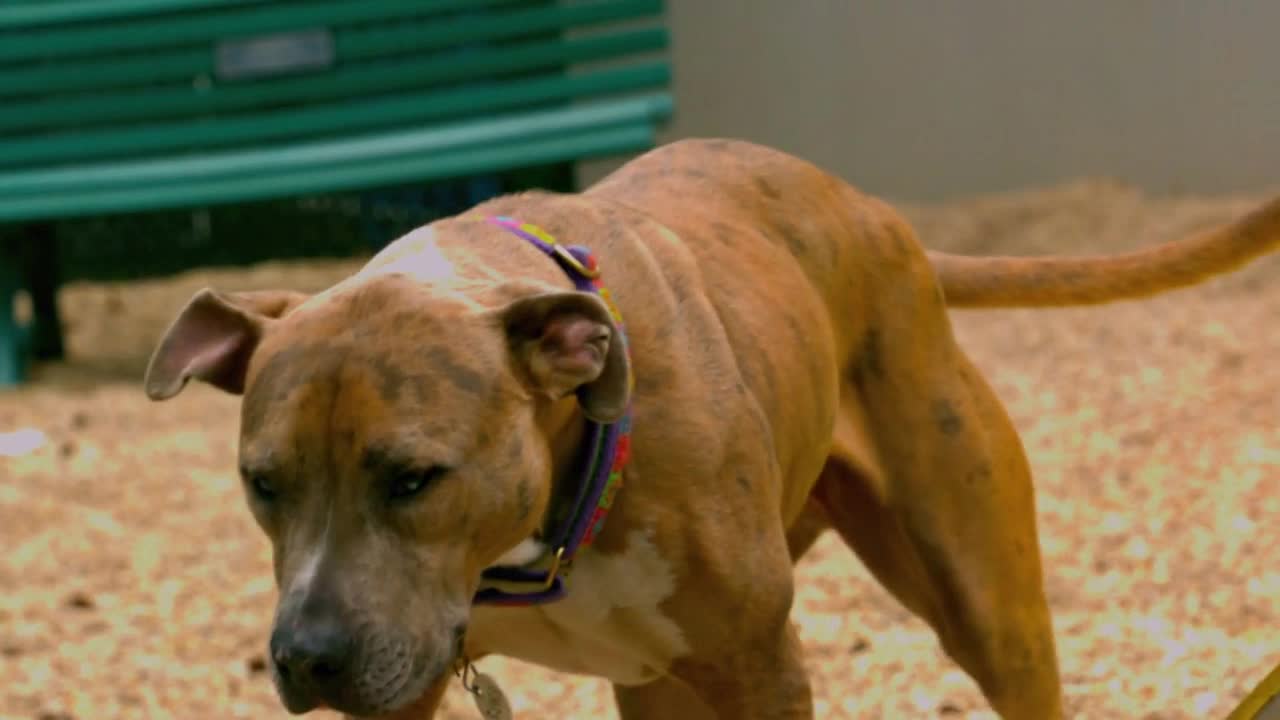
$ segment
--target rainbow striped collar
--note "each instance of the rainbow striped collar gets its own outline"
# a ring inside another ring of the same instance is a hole
[[[473,598],[473,604],[520,606],[542,604],[560,599],[566,592],[564,582],[577,552],[591,545],[602,527],[622,482],[622,474],[630,456],[631,409],[629,405],[623,416],[615,422],[605,424],[588,420],[583,444],[571,476],[579,478],[573,490],[565,520],[545,533],[539,540],[544,549],[536,559],[519,566],[502,565],[489,567],[483,572],[481,586]],[[557,262],[573,281],[577,290],[598,295],[606,305],[617,327],[619,340],[629,357],[629,347],[620,312],[601,280],[597,258],[583,247],[562,245],[540,228],[502,216],[487,218],[489,222],[527,241]]]

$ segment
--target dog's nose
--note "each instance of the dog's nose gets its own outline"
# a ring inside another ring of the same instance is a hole
[[[278,627],[272,634],[270,644],[271,654],[281,680],[296,691],[323,696],[341,682],[350,662],[354,640],[342,623],[327,618],[315,620],[286,629]]]

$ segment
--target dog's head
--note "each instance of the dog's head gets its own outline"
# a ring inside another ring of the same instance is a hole
[[[614,419],[627,405],[626,361],[604,303],[590,293],[549,291],[508,293],[490,302],[440,292],[397,274],[346,282],[312,297],[289,292],[220,293],[205,289],[193,297],[161,339],[146,373],[145,391],[155,401],[175,397],[192,377],[242,397],[239,469],[252,513],[272,542],[279,600],[270,641],[271,664],[282,700],[292,713],[325,706],[356,716],[380,716],[433,703],[450,676],[482,569],[537,530],[550,496],[553,456],[549,425],[570,423],[574,394],[587,416]]]

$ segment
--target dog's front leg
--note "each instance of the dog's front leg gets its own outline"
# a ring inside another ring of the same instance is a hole
[[[784,532],[766,522],[759,527],[759,545],[745,553],[739,545],[716,543],[701,548],[708,556],[698,559],[691,574],[702,582],[689,582],[666,606],[689,639],[691,652],[675,661],[666,670],[667,679],[641,686],[615,690],[623,720],[674,718],[733,720],[812,720],[813,714],[811,691],[803,660],[802,644],[790,619],[793,590],[793,577]],[[741,529],[728,537],[752,537]]]
[[[758,636],[754,640],[744,645],[738,653],[714,659],[694,659],[678,661],[672,668],[672,673],[689,685],[705,703],[713,708],[715,718],[722,720],[813,720],[813,711],[810,684],[804,667],[801,643],[789,620],[765,632],[760,628],[742,627],[742,633]],[[664,717],[684,717],[681,713]]]

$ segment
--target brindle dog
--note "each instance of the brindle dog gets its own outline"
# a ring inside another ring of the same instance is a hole
[[[396,240],[354,276],[314,296],[278,291],[226,294],[204,289],[187,304],[160,342],[144,382],[150,398],[171,398],[192,378],[243,395],[239,461],[250,508],[273,545],[280,600],[269,645],[280,695],[293,713],[326,706],[354,716],[430,717],[462,651],[471,659],[494,653],[612,680],[623,718],[810,718],[812,698],[792,625],[793,564],[821,531],[832,526],[898,600],[932,626],[946,652],[974,679],[999,715],[1012,720],[1061,717],[1060,686],[1039,553],[1032,484],[1022,445],[1002,405],[954,339],[947,308],[1073,305],[1140,297],[1201,281],[1275,249],[1280,238],[1280,200],[1210,233],[1124,255],[1080,258],[968,258],[927,252],[898,212],[806,162],[744,142],[692,139],[648,152],[581,194],[526,193],[499,198]],[[575,562],[564,600],[534,607],[471,607],[482,571],[502,559],[509,563],[539,530],[583,434],[584,419],[613,420],[629,401],[633,409],[632,459],[603,533]],[[594,250],[626,323],[635,388],[630,391],[614,323],[597,296],[576,291],[563,271],[536,249],[483,218],[507,215]]]

